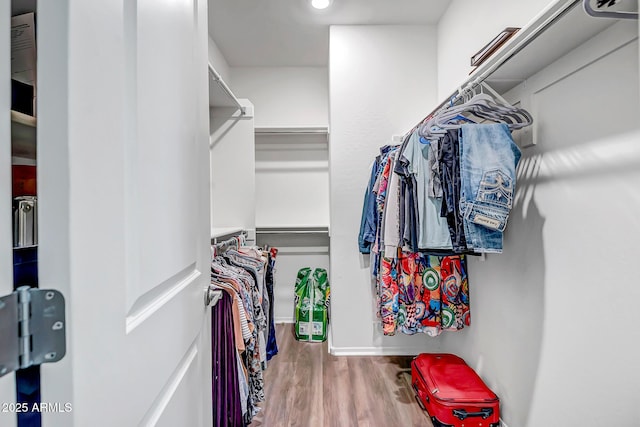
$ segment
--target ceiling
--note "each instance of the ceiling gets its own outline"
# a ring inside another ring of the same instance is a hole
[[[208,0],[209,32],[231,67],[246,66],[326,66],[328,61],[329,25],[338,24],[358,25],[363,24],[436,24],[450,3],[450,0],[333,0],[333,4],[325,10],[315,10],[310,5],[310,0]]]

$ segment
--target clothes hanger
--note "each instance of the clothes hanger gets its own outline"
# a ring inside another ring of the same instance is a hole
[[[436,126],[435,121],[438,115],[442,110],[438,110],[426,118],[418,127],[418,133],[420,137],[428,141],[432,139],[438,139],[446,134],[446,130],[440,127]],[[453,107],[455,100],[456,96],[452,96],[449,102],[449,108]],[[447,108],[446,106],[442,108]],[[420,141],[424,144],[422,140]]]
[[[469,112],[478,112],[480,117],[496,120],[502,115],[507,114],[511,110],[501,105],[497,104],[493,98],[483,92],[481,87],[481,93],[476,93],[474,88],[471,94],[468,90],[463,93],[462,104],[456,105],[452,105],[447,109],[436,114],[436,121],[441,122],[452,119],[458,115]]]
[[[472,93],[469,89],[458,88],[458,95],[451,98],[449,104],[433,114],[420,128],[420,135],[428,139],[441,137],[446,133],[447,129],[459,128],[460,122],[470,123],[474,124],[478,122],[467,116],[462,113],[474,113],[474,116],[482,119],[497,120],[499,116],[493,109],[489,108],[483,110],[473,109],[469,110],[469,106],[482,101],[486,95],[477,95],[474,90]],[[456,98],[462,99],[462,104],[455,105]],[[488,99],[492,100],[489,96]]]
[[[483,82],[479,83],[480,93],[475,92],[475,88],[458,89],[457,95],[451,98],[449,104],[445,106],[428,117],[418,126],[418,134],[427,141],[443,137],[449,129],[459,129],[464,122],[474,122],[468,115],[472,115],[478,118],[498,123],[505,123],[512,130],[519,129],[533,124],[533,117],[524,109],[513,106],[489,86]],[[455,100],[462,100],[461,104],[455,105]],[[483,89],[487,90],[490,94],[484,93]]]
[[[495,99],[499,100],[510,112],[507,112],[507,115],[511,116],[516,118],[516,124],[511,128],[517,129],[531,125],[533,122],[533,118],[529,112],[525,109],[513,106],[509,103],[486,83],[482,82],[480,87],[486,89],[493,95]],[[495,101],[494,104],[499,105]]]
[[[494,96],[494,98],[483,92],[476,94],[461,104],[450,108],[436,115],[433,124],[438,127],[444,129],[454,129],[462,127],[459,122],[452,122],[455,118],[464,113],[471,113],[482,118],[500,123],[506,123],[510,129],[519,129],[533,124],[533,118],[526,110],[513,106],[487,85],[481,82],[481,90],[484,85]],[[495,99],[496,97],[500,102]]]
[[[463,90],[459,87],[457,94],[449,99],[449,105],[435,112],[425,120],[419,128],[419,135],[426,140],[430,140],[443,137],[446,133],[449,126],[444,126],[444,124],[449,124],[454,121],[456,122],[463,121],[469,123],[476,123],[468,117],[467,117],[462,114],[465,110],[454,104],[458,98],[463,99],[463,104],[467,102],[469,95],[467,90]]]

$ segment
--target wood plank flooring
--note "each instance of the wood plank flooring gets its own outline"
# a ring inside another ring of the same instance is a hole
[[[277,324],[276,328],[279,353],[270,361],[264,374],[266,401],[260,404],[261,410],[250,426],[259,427],[392,427],[399,426],[432,427],[432,423],[416,402],[410,386],[410,357],[385,356],[367,357],[346,356],[338,357],[329,354],[327,343],[304,343],[295,341],[292,324]]]

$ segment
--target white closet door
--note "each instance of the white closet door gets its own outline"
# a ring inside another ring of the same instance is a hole
[[[209,189],[206,4],[205,0],[153,0],[88,2],[67,0],[55,2],[38,2],[39,70],[38,178],[40,209],[40,287],[62,290],[67,304],[67,355],[61,362],[42,366],[42,402],[61,404],[65,410],[43,412],[43,425],[54,427],[113,426],[211,426],[211,382],[210,309],[204,307],[204,291],[209,282]]]
[[[11,97],[10,80],[10,30],[10,17],[11,11],[10,2],[1,2],[0,7],[0,57],[4,59],[0,61],[0,212],[0,297],[10,294],[13,288],[12,228],[11,205],[12,196],[11,191],[11,146],[10,101]],[[16,413],[10,405],[16,403],[15,388],[15,375],[11,373],[0,378],[0,425],[9,427],[16,426]]]

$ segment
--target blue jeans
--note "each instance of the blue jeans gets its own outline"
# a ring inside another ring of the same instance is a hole
[[[484,252],[501,253],[503,232],[506,226],[509,213],[513,205],[513,198],[515,193],[516,177],[515,170],[521,156],[520,150],[513,141],[509,130],[506,124],[482,124],[480,125],[463,125],[460,132],[460,167],[461,185],[460,208],[464,218],[464,226],[467,243],[476,252]]]

